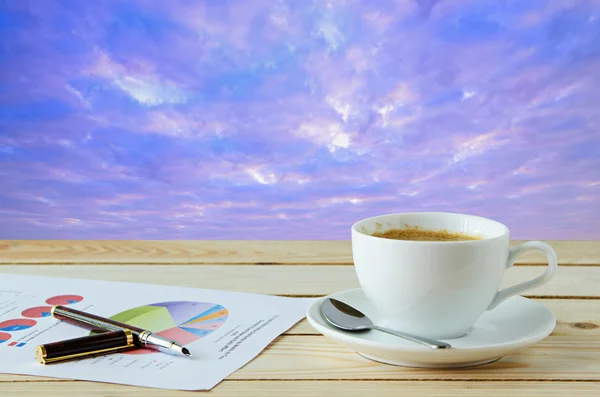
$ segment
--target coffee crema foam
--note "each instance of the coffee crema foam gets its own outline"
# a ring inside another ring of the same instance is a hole
[[[390,239],[401,240],[424,241],[457,241],[480,240],[481,238],[458,232],[450,232],[445,229],[443,230],[431,230],[419,228],[418,226],[412,227],[406,224],[404,229],[392,229],[382,232],[378,231],[371,234],[371,236]]]

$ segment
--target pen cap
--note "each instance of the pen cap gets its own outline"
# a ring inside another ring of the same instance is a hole
[[[120,331],[109,332],[50,343],[38,346],[36,352],[36,357],[39,362],[45,364],[85,358],[114,353],[134,348],[133,336],[130,330],[122,330]]]

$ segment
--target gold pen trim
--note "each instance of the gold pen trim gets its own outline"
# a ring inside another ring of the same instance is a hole
[[[41,345],[37,347],[36,352],[36,357],[40,363],[44,363],[45,362],[47,353],[46,350],[45,346]]]

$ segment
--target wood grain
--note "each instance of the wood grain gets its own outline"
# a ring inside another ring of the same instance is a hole
[[[357,355],[321,336],[304,320],[287,332],[293,336],[284,336],[275,341],[270,347],[251,363],[230,378],[234,379],[251,380],[264,379],[351,379],[359,377],[363,379],[385,379],[390,376],[396,379],[498,379],[536,379],[543,380],[566,379],[597,379],[590,374],[596,371],[596,376],[600,378],[600,312],[600,300],[545,300],[541,302],[554,312],[558,319],[556,328],[552,335],[533,347],[520,354],[508,357],[497,363],[471,369],[438,371],[411,369],[376,364]],[[0,376],[0,391],[7,382],[20,382],[41,381],[39,377],[5,374]],[[562,366],[569,366],[568,371]]]
[[[568,336],[550,336],[534,346],[490,364],[469,368],[436,370],[416,368],[406,368],[382,364],[369,360],[322,336],[284,336],[280,337],[256,358],[228,378],[240,380],[371,380],[534,380],[542,381],[561,380],[577,380],[600,381],[600,339],[596,336],[585,338]],[[0,374],[0,387],[5,382],[29,381],[39,379],[31,376]]]
[[[339,396],[380,395],[519,396],[600,395],[600,263],[600,241],[550,241],[557,251],[561,265],[552,282],[528,293],[555,313],[558,325],[550,337],[532,347],[494,363],[469,369],[433,370],[395,367],[370,361],[320,335],[304,320],[273,342],[265,351],[210,392],[219,396],[318,395]],[[352,261],[350,241],[0,241],[0,272],[36,275],[127,281],[295,296],[319,296],[359,286],[352,266]],[[5,374],[0,374],[0,395],[5,396],[65,396],[69,395],[178,396],[190,393],[97,383]],[[518,262],[519,266],[507,271],[505,285],[531,278],[542,272],[543,256],[537,253],[527,253]],[[142,264],[152,264],[139,272]]]
[[[102,266],[82,265],[0,265],[0,273],[8,273],[117,281],[126,281],[214,289],[295,296],[321,296],[359,286],[353,266],[322,265],[318,266],[302,265],[293,266],[285,265],[255,266],[235,265],[198,265],[194,266],[164,265],[147,266],[141,273],[138,265],[106,265]],[[596,298],[600,297],[600,267],[584,266],[561,266],[552,280],[547,284],[528,292],[525,296],[550,297],[577,297]],[[509,285],[532,278],[543,272],[543,268],[536,266],[518,266],[507,271],[503,285]]]
[[[597,397],[600,393],[600,382],[528,382],[508,381],[494,382],[436,381],[344,381],[328,382],[306,381],[229,381],[225,380],[210,391],[209,395],[217,397],[238,397],[242,396],[253,397],[280,396],[296,397],[309,396],[347,397],[434,396],[498,397],[502,396],[513,397],[562,397],[566,396]],[[113,396],[134,397],[153,397],[157,396],[172,397],[192,396],[191,392],[162,390],[128,386],[87,382],[60,382],[49,382],[9,383],[2,384],[3,396],[36,397],[63,397],[67,395],[97,397]]]
[[[103,264],[112,263],[135,264],[197,264],[212,263],[235,264],[352,264],[351,241],[168,241],[104,241],[82,240],[2,240],[0,244],[0,263],[77,264]],[[547,241],[557,252],[560,264],[565,265],[600,265],[600,241]],[[516,264],[545,265],[545,258],[538,252],[527,252],[521,256]],[[521,242],[514,240],[513,246]]]
[[[401,368],[394,366],[380,364],[367,359],[323,337],[303,336],[283,336],[260,356],[239,371],[231,375],[229,379],[268,379],[359,379],[382,380],[388,379],[461,380],[583,380],[600,380],[600,339],[569,343],[564,343],[571,339],[561,337],[550,337],[522,353],[506,357],[494,363],[468,369],[435,370],[414,368]]]

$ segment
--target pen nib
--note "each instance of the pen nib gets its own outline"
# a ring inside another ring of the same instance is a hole
[[[189,350],[187,348],[183,347],[181,350],[182,353],[187,356],[191,356],[191,354]]]

